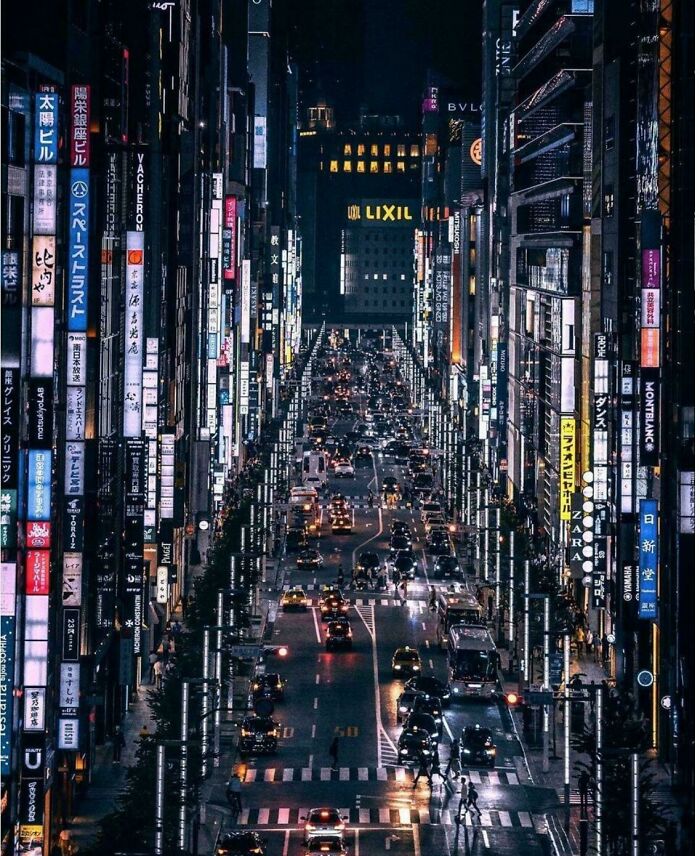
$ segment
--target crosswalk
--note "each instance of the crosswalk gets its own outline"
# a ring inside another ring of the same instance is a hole
[[[396,808],[339,808],[340,815],[348,817],[348,825],[361,827],[365,825],[394,827],[415,825],[427,825],[454,826],[456,822],[456,810],[424,807],[413,808],[407,806]],[[308,813],[309,808],[277,807],[259,807],[257,808],[244,808],[237,818],[238,825],[252,827],[276,827],[295,826],[301,824]],[[533,817],[529,812],[491,809],[482,808],[480,817],[476,813],[468,812],[460,818],[460,823],[470,827],[530,828],[534,827]]]
[[[301,782],[375,781],[405,783],[412,781],[412,772],[403,767],[395,766],[383,766],[381,767],[341,767],[334,769],[329,767],[313,768],[249,767],[245,774],[245,783]],[[476,784],[484,786],[504,786],[519,785],[517,772],[509,770],[463,770],[462,774]],[[393,761],[397,757],[394,750]]]

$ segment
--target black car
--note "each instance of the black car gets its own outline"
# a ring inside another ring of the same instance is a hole
[[[387,476],[382,480],[382,492],[387,495],[399,496],[400,490],[398,481],[395,477]]]
[[[289,529],[288,529],[286,537],[286,548],[287,552],[292,552],[307,548],[309,542],[307,534],[304,528],[300,527],[294,527]]]
[[[478,763],[482,763],[494,768],[496,763],[496,749],[493,741],[491,729],[478,725],[467,726],[463,729],[460,739],[460,759],[463,766]]]
[[[277,724],[269,717],[248,716],[241,722],[241,734],[239,744],[240,755],[249,754],[275,753],[277,749],[278,741]]]
[[[338,618],[329,620],[326,630],[326,637],[325,646],[327,651],[343,648],[352,649],[352,631],[346,618],[342,619]]]
[[[416,697],[411,715],[418,714],[427,714],[432,717],[438,727],[440,737],[442,736],[443,728],[443,713],[441,701],[426,694],[420,694]]]
[[[398,572],[402,579],[414,579],[416,570],[416,562],[411,551],[402,551],[394,558],[393,563],[394,567]]]
[[[434,749],[434,744],[428,732],[417,729],[416,731],[408,731],[404,730],[399,737],[398,746],[398,764],[416,763],[422,760],[429,762],[432,757]]]
[[[440,532],[436,532],[431,535],[427,545],[429,554],[435,556],[448,556],[452,555],[452,549],[449,537]]]
[[[393,555],[398,551],[411,549],[412,543],[410,537],[399,533],[391,536],[390,543],[390,548]]]
[[[404,726],[404,730],[412,731],[425,730],[430,736],[435,741],[439,740],[442,730],[442,720],[438,723],[429,713],[416,711],[415,704],[413,710],[410,714]]]
[[[356,572],[366,576],[378,575],[381,566],[379,557],[376,553],[367,551],[361,553],[358,558],[356,564]]]
[[[336,593],[332,593],[324,596],[320,601],[319,606],[322,620],[328,620],[347,615],[348,609],[348,604],[340,594]]]
[[[323,560],[321,555],[318,550],[312,549],[305,549],[298,557],[296,561],[297,567],[301,569],[315,570],[320,569],[323,565]]]
[[[270,698],[274,700],[282,700],[284,695],[286,680],[277,673],[270,673],[257,676],[251,681],[251,692],[254,699],[265,698]]]
[[[432,697],[440,700],[443,705],[448,704],[451,698],[449,686],[435,677],[430,675],[424,675],[426,676],[414,677],[407,681],[405,688],[413,691],[422,692]]]
[[[433,568],[433,576],[437,578],[442,578],[463,579],[463,574],[459,562],[455,556],[447,555],[440,555],[435,560]]]
[[[410,525],[404,521],[400,520],[393,520],[391,526],[391,535],[403,535],[410,538],[410,531],[411,533]]]
[[[422,693],[406,687],[397,700],[397,723],[402,724],[412,712],[414,708],[417,699],[423,695]]]
[[[261,838],[257,832],[249,831],[238,831],[222,834],[216,846],[216,852],[217,856],[263,856],[267,853],[265,840]]]

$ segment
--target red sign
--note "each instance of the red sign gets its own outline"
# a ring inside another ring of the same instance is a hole
[[[226,196],[225,200],[224,221],[223,227],[224,231],[223,264],[222,262],[224,279],[235,279],[236,253],[236,223],[237,201],[235,196]]]
[[[660,364],[659,360],[660,356],[660,333],[659,329],[649,328],[643,328],[641,331],[641,366],[647,368],[658,368]]]
[[[70,147],[71,167],[90,167],[90,85],[81,85],[71,86],[71,114]]]
[[[49,595],[50,558],[50,551],[46,550],[28,550],[26,556],[26,595]]]
[[[51,522],[31,521],[26,523],[26,546],[31,549],[42,549],[46,550],[50,549],[51,543]]]

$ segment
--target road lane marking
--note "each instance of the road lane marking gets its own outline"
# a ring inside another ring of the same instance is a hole
[[[319,685],[320,683],[320,676],[321,675],[317,674],[316,675],[315,681],[316,685]]]
[[[369,777],[369,771],[367,767],[359,767],[358,770],[358,781],[368,781]]]
[[[508,811],[500,811],[499,809],[498,813],[501,824],[501,826],[505,826],[510,827],[513,825]]]
[[[414,852],[414,856],[421,856],[420,835],[420,829],[418,824],[413,824],[412,829]]]
[[[429,667],[432,671],[434,668],[432,659],[429,659]]]
[[[406,770],[402,767],[398,767],[395,771],[395,778],[397,782],[404,782],[406,778]]]
[[[490,849],[490,843],[486,830],[482,830],[482,834],[485,847],[485,848]]]
[[[488,772],[489,779],[489,783],[493,785],[498,785],[500,782],[499,774],[495,771]]]
[[[321,768],[320,775],[321,781],[330,781],[331,777],[331,768]]]
[[[369,809],[365,808],[359,808],[359,824],[366,824],[370,822],[370,813]]]
[[[281,825],[288,824],[289,822],[290,808],[280,808],[278,812],[278,820],[277,822]]]
[[[312,614],[314,622],[315,631],[318,644],[321,644],[321,639],[316,609],[312,606]]]
[[[379,808],[379,824],[390,824],[390,812],[388,808]]]
[[[315,738],[316,734],[316,723],[314,723],[313,725],[312,723],[311,735],[312,739]]]
[[[244,807],[241,811],[238,817],[239,826],[243,826],[247,825],[249,816],[250,810]]]
[[[424,622],[422,622],[422,630],[425,631],[426,631],[426,623]]]
[[[313,761],[313,757],[312,754],[309,758],[309,767],[302,769],[301,774],[301,781],[311,781],[312,775],[311,765]]]
[[[355,856],[360,856],[359,841],[359,829],[356,828],[354,831],[355,835],[354,834],[355,842]]]
[[[270,782],[274,781],[274,776],[275,772],[274,768],[270,769],[266,769],[264,772],[264,781],[266,782]]]
[[[314,697],[314,701],[313,705],[315,711],[316,710],[318,709],[318,697]]]
[[[257,770],[253,768],[250,768],[246,771],[245,782],[248,783],[255,781]]]
[[[411,808],[398,808],[399,818],[399,823],[402,825],[411,825]]]
[[[446,731],[451,742],[454,738],[454,736],[452,731],[446,718],[443,718],[443,724]]]
[[[517,774],[518,773],[508,772],[506,773],[508,784],[513,785],[519,785],[519,780]]]
[[[285,768],[283,771],[283,776],[282,780],[285,782],[293,781],[294,772],[294,768]]]
[[[491,817],[490,810],[484,810],[479,818],[479,822],[482,826],[486,826],[491,827],[493,826],[492,818]]]
[[[350,768],[344,767],[340,768],[339,775],[339,781],[349,781],[350,777]]]
[[[383,767],[379,767],[376,772],[378,781],[387,781],[388,778],[387,769]]]
[[[258,811],[258,824],[263,825],[267,825],[269,822],[269,816],[270,810],[267,808],[260,808]]]
[[[426,649],[429,649],[430,647],[430,641],[426,639],[425,641],[425,645]]]
[[[282,856],[288,856],[289,844],[290,837],[291,831],[286,829],[285,834],[283,848]]]

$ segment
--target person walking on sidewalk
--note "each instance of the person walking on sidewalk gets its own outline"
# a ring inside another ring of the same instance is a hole
[[[437,596],[435,586],[430,587],[429,601],[428,605],[431,612],[435,612],[437,608]]]
[[[597,664],[601,664],[602,656],[602,641],[600,636],[597,632],[593,634],[593,642],[594,662]]]
[[[339,739],[338,734],[335,734],[329,748],[329,754],[332,760],[332,769],[338,769],[339,749]]]
[[[466,777],[462,777],[461,782],[460,797],[457,815],[457,822],[459,822],[462,816],[462,814],[466,812],[468,808],[469,790]]]
[[[426,759],[421,756],[419,763],[419,767],[413,781],[413,791],[415,791],[420,778],[426,778],[431,791],[432,791],[432,778],[431,773],[428,769]]]
[[[401,583],[401,604],[402,606],[406,605],[407,601],[407,586],[408,588],[407,580],[404,578]]]
[[[241,794],[242,788],[242,782],[237,772],[234,772],[229,779],[227,786],[226,797],[233,813],[240,813],[242,810]]]
[[[453,779],[458,779],[461,771],[460,758],[460,747],[458,738],[454,738],[451,743],[449,759],[446,767],[444,771],[446,777],[451,771],[453,774]]]
[[[583,651],[585,640],[585,633],[582,626],[579,625],[576,629],[575,634],[575,641],[577,646],[578,656],[580,659],[583,655]]]
[[[112,748],[113,748],[113,764],[119,764],[121,759],[121,752],[126,746],[125,738],[120,725],[116,724],[115,729]]]
[[[154,668],[155,664],[158,660],[158,654],[154,648],[149,654],[149,684],[155,684],[155,670]]]
[[[477,813],[480,818],[481,814],[481,810],[478,807],[478,793],[474,785],[470,779],[467,792],[467,799],[466,808],[469,810],[472,806]]]
[[[157,657],[155,662],[153,666],[154,682],[157,690],[160,690],[162,686],[162,680],[164,668],[163,660]]]
[[[585,637],[586,647],[586,653],[589,655],[593,653],[593,642],[594,638],[593,633],[589,627],[586,631]]]
[[[584,810],[587,814],[588,806],[588,802],[590,783],[590,774],[585,770],[583,770],[578,777],[578,783],[581,801],[581,815],[583,818]]]

